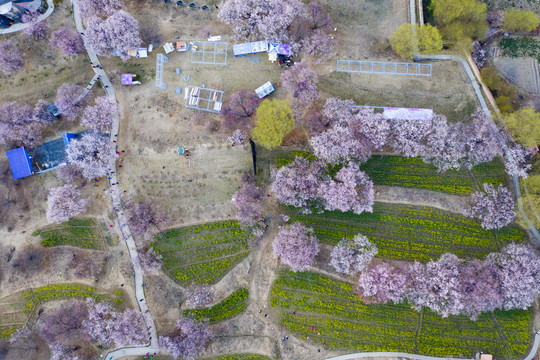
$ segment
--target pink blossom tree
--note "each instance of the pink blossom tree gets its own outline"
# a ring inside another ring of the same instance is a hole
[[[76,359],[81,355],[80,350],[83,350],[82,343],[90,339],[85,330],[83,323],[88,316],[88,311],[84,302],[78,301],[71,301],[61,307],[52,313],[43,317],[40,329],[40,334],[51,350],[51,358],[57,357],[57,359]]]
[[[313,102],[319,98],[320,94],[316,85],[318,82],[318,76],[311,68],[308,62],[302,61],[298,63],[295,63],[293,67],[282,73],[281,78],[282,83],[294,100],[293,104],[298,113],[297,115],[303,115],[306,110],[310,107]]]
[[[84,17],[87,17],[99,15],[110,15],[116,11],[122,9],[124,5],[122,1],[118,0],[80,0],[79,3],[81,12]]]
[[[320,134],[325,130],[327,130],[330,124],[330,120],[323,116],[321,108],[317,106],[313,106],[308,112],[304,118],[305,125],[306,125],[309,131],[312,136],[316,136]]]
[[[82,324],[85,331],[92,340],[103,346],[108,347],[114,344],[118,347],[126,345],[142,345],[148,341],[148,333],[143,314],[132,309],[128,309],[121,313],[113,309],[109,303],[101,301],[97,302],[92,298],[88,298],[86,303],[88,310],[88,317]]]
[[[238,145],[244,144],[247,138],[247,134],[243,131],[239,129],[236,129],[227,139],[228,141],[232,143],[233,146]]]
[[[263,193],[260,188],[256,186],[254,178],[249,174],[244,177],[242,185],[238,191],[232,196],[232,202],[237,209],[237,219],[242,224],[249,225],[253,225],[262,220],[263,203]]]
[[[85,211],[88,200],[80,198],[81,193],[73,184],[66,184],[60,187],[52,188],[49,191],[47,205],[47,218],[49,222],[61,223],[67,221],[73,217]]]
[[[41,99],[40,98],[34,107],[32,117],[34,121],[41,124],[50,125],[56,123],[58,119],[50,112],[48,108],[50,105],[49,103]]]
[[[488,261],[481,262],[477,260],[473,260],[462,265],[460,269],[460,278],[459,276],[463,305],[463,309],[462,313],[469,316],[475,321],[480,313],[497,309],[502,307],[502,303],[503,299],[501,291],[500,281],[496,266]]]
[[[507,153],[505,157],[505,169],[508,174],[512,176],[517,176],[523,178],[527,178],[529,173],[532,168],[531,161],[534,155],[532,150],[521,145],[515,142],[508,138],[506,140],[508,149]]]
[[[471,207],[466,209],[464,213],[466,216],[479,218],[482,220],[482,227],[486,229],[498,229],[512,222],[515,217],[515,204],[512,195],[508,189],[500,184],[498,188],[491,184],[483,183],[484,192],[475,192],[471,197]]]
[[[430,261],[425,266],[417,262],[411,265],[409,274],[412,278],[410,290],[407,294],[407,298],[414,308],[419,310],[424,306],[428,307],[433,311],[444,317],[460,314],[464,309],[462,292],[460,291],[459,272],[462,261],[453,254],[445,253],[436,261]]]
[[[313,229],[309,228],[298,222],[296,222],[289,225],[285,225],[280,228],[273,242],[273,253],[275,257],[279,258],[282,263],[288,266],[295,272],[308,270],[313,263],[317,254],[319,253],[319,247],[318,242],[313,233]]]
[[[337,47],[336,40],[330,35],[321,29],[317,29],[308,37],[303,39],[300,43],[301,45],[302,53],[306,56],[310,56],[316,59],[314,63],[319,63],[323,60],[331,58],[334,54]]]
[[[27,105],[22,105],[15,102],[8,102],[0,105],[0,144],[13,143],[22,143],[23,145],[30,146],[37,144],[41,141],[41,134],[43,123],[34,120],[32,108]]]
[[[90,131],[83,134],[81,138],[71,140],[67,149],[67,159],[68,163],[73,164],[81,169],[83,177],[89,179],[98,178],[106,175],[108,170],[111,166],[116,155],[113,147],[108,138],[96,131]]]
[[[152,275],[156,276],[159,275],[159,271],[162,267],[163,262],[161,254],[157,253],[154,249],[150,247],[145,252],[142,248],[138,251],[138,255],[143,272],[148,275]]]
[[[371,267],[367,270],[362,272],[359,278],[356,290],[361,299],[367,303],[384,304],[390,301],[394,303],[398,303],[403,301],[404,295],[409,287],[409,281],[407,275],[402,273],[396,268],[386,263],[382,263]]]
[[[24,64],[24,54],[19,50],[18,50],[11,40],[0,43],[0,71],[7,75],[17,74],[22,68]]]
[[[338,124],[344,126],[353,120],[355,116],[355,111],[350,107],[356,105],[353,100],[344,100],[337,98],[328,98],[325,103],[323,110],[323,116],[331,121],[331,124]]]
[[[262,101],[254,91],[246,90],[239,90],[231,95],[231,98],[229,102],[223,105],[221,112],[223,119],[223,126],[229,130],[242,130],[248,133],[254,125],[254,117],[257,108]]]
[[[335,164],[347,161],[352,158],[362,162],[365,162],[371,155],[371,147],[369,143],[359,141],[357,137],[353,133],[348,126],[336,125],[331,128],[323,132],[319,135],[311,138],[310,143],[313,148],[315,156],[328,163]]]
[[[117,103],[113,103],[105,96],[95,98],[95,106],[87,106],[84,110],[81,120],[81,125],[86,127],[95,128],[104,133],[110,133],[110,128],[114,118],[119,115],[120,107]]]
[[[272,182],[271,189],[279,201],[283,204],[300,208],[304,208],[304,212],[310,212],[309,206],[317,206],[317,201],[320,184],[331,179],[325,172],[327,168],[325,164],[319,161],[311,161],[297,156],[294,161],[289,164],[278,169],[273,169],[271,173],[271,178]]]
[[[517,309],[526,309],[532,305],[540,294],[540,258],[535,250],[528,245],[519,245],[512,243],[503,248],[499,253],[490,254],[485,260],[497,266],[502,294],[502,302],[504,310]]]
[[[488,116],[485,112],[479,110],[472,115],[472,123],[466,127],[465,131],[461,133],[466,135],[465,143],[467,154],[467,159],[466,164],[468,168],[475,166],[483,162],[489,162],[495,157],[502,154],[499,142],[496,135],[491,126],[489,121]]]
[[[306,7],[301,1],[297,0],[282,1],[278,0],[226,0],[221,4],[218,18],[223,22],[233,27],[234,34],[238,38],[257,38],[272,39],[275,41],[287,41],[289,38],[288,30],[292,22],[298,17],[306,14]]]
[[[372,207],[374,203],[374,196],[373,183],[365,173],[359,170],[359,166],[354,163],[349,163],[348,165],[339,170],[335,177],[335,180],[328,181],[320,184],[319,191],[319,197],[324,200],[324,209],[331,211],[335,210],[344,211],[352,211],[357,214],[359,214],[365,211],[372,212]]]
[[[68,165],[61,167],[60,168],[56,170],[56,174],[59,179],[67,183],[71,183],[80,178],[82,175],[80,168],[73,164],[68,164]]]
[[[161,336],[159,339],[159,346],[167,350],[174,359],[181,357],[187,360],[194,360],[212,340],[214,336],[206,324],[185,317],[181,317],[177,323],[177,331],[169,336]]]
[[[37,40],[42,40],[46,37],[46,33],[48,29],[47,25],[44,21],[38,22],[39,13],[35,12],[28,12],[22,15],[22,23],[31,23],[31,25],[23,30],[23,33],[28,36],[32,37]]]
[[[170,223],[170,219],[165,212],[161,210],[158,204],[151,200],[147,199],[143,199],[136,202],[134,201],[129,203],[126,207],[126,215],[133,235],[140,238],[145,242],[150,241],[153,237],[153,235],[161,231]]]
[[[111,56],[113,49],[117,50],[123,61],[129,59],[128,50],[138,48],[141,43],[139,36],[139,26],[137,20],[133,18],[130,14],[122,10],[113,13],[105,20],[95,17],[89,18],[86,35],[88,44],[98,55],[105,56]]]
[[[358,233],[352,240],[344,238],[335,246],[331,253],[331,259],[330,264],[337,272],[350,275],[363,271],[367,267],[378,252],[378,248],[365,236]]]
[[[56,95],[56,99],[54,103],[63,117],[70,121],[74,121],[80,114],[83,109],[84,105],[84,100],[77,101],[78,97],[82,92],[83,90],[82,86],[68,83],[63,83],[57,90]]]
[[[71,28],[67,27],[61,27],[54,31],[51,35],[50,43],[51,47],[57,48],[61,51],[66,55],[71,55],[79,52],[84,49],[84,45],[82,36],[77,32]]]
[[[310,1],[308,8],[308,14],[307,18],[310,20],[312,29],[331,29],[332,25],[332,21],[325,9],[324,6],[317,1]]]
[[[200,308],[205,307],[213,303],[215,298],[215,291],[207,285],[203,284],[201,285],[197,285],[189,289],[188,290],[186,296],[185,305],[190,308]]]

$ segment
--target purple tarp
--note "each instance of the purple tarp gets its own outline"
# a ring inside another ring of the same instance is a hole
[[[133,83],[133,75],[131,74],[122,74],[121,77],[122,81],[122,85],[132,85]]]
[[[283,55],[290,55],[290,44],[279,44],[278,53],[278,54]]]

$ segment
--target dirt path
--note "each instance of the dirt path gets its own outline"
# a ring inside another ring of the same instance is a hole
[[[388,186],[380,186],[374,186],[375,194],[375,201],[380,202],[399,204],[404,204],[434,207],[443,210],[461,214],[467,205],[468,197],[466,197],[436,192],[428,190],[396,187]]]

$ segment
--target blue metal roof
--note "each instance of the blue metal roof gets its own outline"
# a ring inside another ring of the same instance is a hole
[[[32,175],[32,166],[30,162],[30,158],[27,151],[22,147],[5,152],[6,153],[11,169],[14,179],[18,179]]]
[[[68,148],[69,142],[70,144],[71,139],[75,139],[75,134],[69,133],[63,133],[63,138],[66,149]]]

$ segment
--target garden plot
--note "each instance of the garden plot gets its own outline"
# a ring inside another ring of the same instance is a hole
[[[182,286],[188,286],[194,283],[204,283],[213,284],[217,282],[238,263],[249,254],[248,243],[249,232],[241,229],[238,221],[220,221],[222,222],[209,223],[187,227],[167,230],[156,236],[156,241],[151,244],[156,251],[163,256],[163,267],[172,278]]]
[[[58,225],[49,226],[35,231],[32,235],[39,235],[41,238],[41,245],[46,247],[68,245],[89,249],[105,250],[105,239],[99,225],[92,219],[74,219]]]
[[[37,316],[36,312],[39,306],[45,302],[57,300],[64,300],[70,298],[86,298],[91,297],[99,301],[110,301],[118,305],[122,303],[124,294],[121,290],[114,291],[114,293],[103,291],[93,287],[81,284],[54,284],[22,291],[21,291],[4,298],[0,299],[1,310],[0,311],[0,338],[6,338],[10,337],[12,333],[29,322],[34,322]]]
[[[417,207],[413,206],[381,203],[374,203],[373,213],[364,213],[357,215],[350,212],[345,213],[337,211],[305,215],[300,214],[293,208],[286,208],[285,212],[290,216],[290,222],[298,221],[313,229],[317,238],[324,243],[335,245],[344,237],[350,238],[359,233],[368,237],[379,249],[377,257],[402,260],[415,260],[426,262],[432,259],[437,259],[443,253],[450,252],[461,258],[482,258],[492,252],[497,251],[510,242],[521,242],[526,241],[526,234],[521,228],[510,226],[505,227],[497,231],[483,229],[478,221],[456,214],[428,207]]]
[[[333,72],[328,75],[320,75],[318,85],[321,90],[331,96],[343,99],[352,99],[358,105],[390,107],[424,108],[433,109],[436,114],[445,115],[450,122],[464,121],[468,120],[470,116],[477,108],[476,98],[471,85],[461,65],[453,62],[448,61],[432,63],[432,75],[428,77],[422,77],[390,75],[352,74]]]
[[[219,303],[209,308],[184,310],[184,316],[191,316],[200,321],[207,321],[211,324],[223,321],[228,320],[245,311],[248,305],[248,289],[243,288],[236,291]]]
[[[298,337],[323,346],[329,350],[345,350],[357,352],[384,351],[395,351],[443,357],[449,356],[471,358],[479,351],[491,353],[497,358],[502,359],[520,358],[527,353],[531,340],[531,312],[522,310],[481,315],[478,320],[474,322],[463,316],[453,316],[442,318],[427,311],[418,312],[405,305],[368,305],[359,300],[354,293],[352,284],[336,280],[326,276],[310,272],[296,273],[285,271],[274,282],[270,296],[270,304],[280,312],[280,325],[288,329]]]
[[[488,11],[501,10],[517,9],[524,10],[530,10],[534,11],[540,15],[540,3],[535,0],[480,0],[488,5]]]
[[[458,195],[467,195],[482,188],[483,182],[497,185],[501,184],[506,185],[503,164],[497,160],[487,163],[483,163],[470,170],[451,170],[440,173],[435,166],[425,163],[419,158],[411,158],[389,155],[375,155],[359,168],[366,172],[375,185],[395,186],[422,189]],[[293,161],[296,155],[310,159],[315,157],[310,153],[304,152],[291,152],[289,153],[281,154],[274,159],[274,164],[280,167]]]
[[[535,58],[540,61],[540,40],[534,37],[510,37],[506,38],[502,38],[496,45],[501,49],[501,55],[503,56],[516,58],[517,57],[530,57]]]

